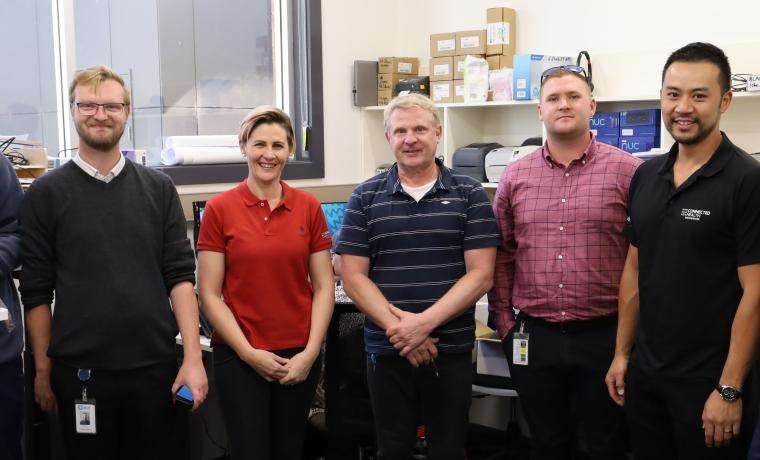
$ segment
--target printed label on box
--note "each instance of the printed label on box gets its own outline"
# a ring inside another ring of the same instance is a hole
[[[437,76],[447,75],[450,74],[449,64],[438,64],[434,66],[434,75]]]
[[[518,79],[516,83],[516,88],[519,89],[526,89],[527,87],[527,80],[525,79]]]
[[[458,97],[463,97],[464,95],[464,84],[457,84],[455,87],[455,96]]]
[[[399,62],[397,68],[398,73],[411,73],[413,67],[411,63]]]
[[[622,128],[621,131],[621,135],[624,136],[633,136],[634,134],[633,132],[634,130],[630,128]]]
[[[473,36],[461,37],[460,42],[461,48],[464,49],[472,48],[476,48],[480,47],[479,36],[475,35]]]
[[[504,22],[498,22],[494,23],[487,23],[487,45],[500,45],[505,44],[504,38],[505,36],[504,29],[506,25],[508,31],[509,24]],[[506,36],[508,37],[508,33]]]
[[[456,43],[455,39],[446,39],[444,40],[438,40],[437,43],[437,48],[438,52],[450,51],[454,51],[456,47],[455,44]]]
[[[450,84],[448,83],[444,84],[433,84],[433,92],[435,95],[435,101],[438,101],[442,99],[449,98],[450,96],[450,90],[449,92]]]
[[[460,60],[457,64],[457,73],[463,73],[465,68],[464,60]]]
[[[521,98],[526,98],[527,96],[527,92],[525,91],[517,91],[516,94],[516,98],[520,99]]]

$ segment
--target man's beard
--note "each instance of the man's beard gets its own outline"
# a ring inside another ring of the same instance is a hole
[[[92,137],[87,129],[86,122],[82,122],[75,125],[80,138],[80,142],[97,151],[109,151],[119,144],[120,139],[124,131],[125,124],[110,123],[112,124],[109,126],[113,128],[110,135],[102,137]],[[96,128],[99,125],[95,125]]]
[[[715,124],[708,126],[704,125],[701,119],[695,117],[691,120],[697,127],[697,132],[693,134],[679,134],[675,129],[677,122],[670,118],[666,124],[667,129],[675,141],[684,145],[691,145],[700,143],[710,135],[715,128]]]

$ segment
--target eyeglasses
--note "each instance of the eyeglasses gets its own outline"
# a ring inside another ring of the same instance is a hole
[[[588,82],[589,80],[586,71],[583,67],[576,65],[565,65],[561,66],[557,66],[553,67],[547,69],[542,73],[540,82],[542,86],[546,79],[555,74],[559,72],[564,71],[571,72],[580,75]]]
[[[109,103],[101,104],[85,102],[77,102],[76,105],[80,113],[87,116],[95,115],[97,112],[99,107],[103,107],[105,113],[110,114],[117,114],[122,113],[124,109],[127,105],[126,103]]]

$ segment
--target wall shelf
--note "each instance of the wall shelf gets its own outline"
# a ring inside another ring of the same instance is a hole
[[[544,136],[543,126],[537,115],[538,100],[525,101],[502,101],[479,103],[449,103],[435,105],[442,124],[442,139],[438,146],[437,155],[442,156],[446,165],[451,166],[454,151],[461,146],[478,142],[497,142],[506,146],[519,145],[529,137]],[[736,145],[751,153],[760,152],[760,109],[760,92],[735,92],[733,102],[728,110],[721,118],[721,127]],[[362,108],[362,170],[364,179],[373,176],[378,165],[395,162],[394,157],[385,137],[383,125],[383,112],[385,105]],[[605,96],[596,98],[599,112],[660,108],[660,94],[627,96]],[[674,141],[661,120],[661,135],[660,148],[669,149]]]

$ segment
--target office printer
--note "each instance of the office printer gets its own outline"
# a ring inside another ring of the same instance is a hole
[[[485,159],[487,153],[495,149],[502,147],[502,145],[497,143],[474,143],[463,147],[456,149],[453,155],[453,163],[452,168],[456,173],[469,176],[480,182],[486,182]]]
[[[485,160],[486,175],[489,182],[499,182],[501,176],[506,166],[515,161],[536,150],[538,147],[534,145],[522,145],[524,146],[505,147],[494,149],[487,153]]]

